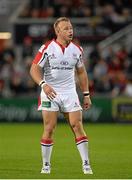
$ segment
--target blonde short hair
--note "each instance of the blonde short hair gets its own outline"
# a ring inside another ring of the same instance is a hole
[[[70,22],[70,19],[66,17],[61,17],[57,19],[54,24],[54,30],[55,30],[59,23],[63,21]]]

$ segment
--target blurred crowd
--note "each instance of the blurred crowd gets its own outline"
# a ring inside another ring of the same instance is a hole
[[[98,45],[95,45],[91,51],[85,59],[86,70],[87,70],[89,77],[89,82],[91,95],[107,95],[113,97],[120,95],[132,96],[132,48],[129,53],[125,47],[121,47],[121,49],[115,53],[110,46],[107,55],[103,56],[101,51]],[[2,48],[0,45],[0,97],[12,97],[21,95],[22,96],[31,96],[36,95],[39,89],[37,85],[34,83],[29,74],[29,70],[35,53],[35,50],[33,46],[32,39],[28,37],[25,37],[21,51],[19,51],[19,55],[16,54],[17,52],[15,47],[9,40],[4,42]],[[84,53],[85,56],[85,50]]]
[[[32,80],[29,74],[29,70],[31,65],[31,63],[33,56],[33,51],[32,42],[30,38],[25,38],[24,43],[22,47],[22,53],[18,55],[17,56],[17,51],[15,47],[15,45],[13,45],[11,41],[8,40],[3,43],[3,46],[0,47],[0,97],[11,97],[19,95],[25,95],[27,96],[32,95],[37,92],[37,87],[33,81]]]
[[[132,96],[132,48],[130,52],[128,52],[126,48],[122,46],[117,52],[114,52],[114,49],[110,46],[107,53],[104,58],[98,45],[93,48],[93,49],[90,54],[88,59],[89,63],[87,68],[90,80],[90,91],[93,93],[100,94],[100,93],[104,95],[106,94],[111,96],[112,97],[118,96],[119,95],[123,95]]]
[[[23,11],[21,12],[20,17],[25,17],[25,18],[29,17],[36,18],[43,18],[58,17],[62,16],[73,17],[92,17],[94,16],[103,18],[105,22],[109,23],[112,22],[123,23],[128,22],[132,20],[131,16],[132,14],[132,1],[130,0],[81,0],[36,0],[30,0],[29,3]]]
[[[86,48],[84,52],[85,60],[86,69],[89,76],[90,91],[92,95],[100,94],[103,95],[108,95],[114,97],[119,95],[123,95],[132,96],[132,49],[128,51],[125,46],[121,45],[120,49],[116,53],[112,47],[109,47],[107,54],[104,56],[98,44],[95,44],[88,54],[85,54]],[[48,18],[64,16],[71,17],[79,17],[83,18],[88,17],[101,17],[110,27],[112,23],[125,23],[132,22],[132,0],[67,0],[29,0],[29,2],[20,14],[20,17],[27,18]],[[30,37],[25,37],[21,46],[21,50],[18,50],[13,43],[9,40],[0,43],[0,97],[13,97],[19,95],[29,96],[35,95],[38,91],[38,86],[34,83],[29,74],[29,70],[34,56],[36,51],[33,41]],[[79,40],[75,40],[79,43]]]

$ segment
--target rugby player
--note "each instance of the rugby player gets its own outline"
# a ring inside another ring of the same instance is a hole
[[[84,64],[83,63],[83,49],[72,41],[73,37],[73,27],[69,18],[61,17],[56,20],[54,24],[54,29],[56,34],[56,38],[42,45],[39,50],[35,57],[31,66],[30,72],[31,76],[36,83],[41,87],[41,92],[39,101],[38,110],[42,111],[44,130],[41,141],[42,156],[43,164],[42,168],[41,173],[51,173],[51,157],[53,145],[53,135],[57,122],[58,113],[59,111],[64,113],[68,116],[68,120],[75,137],[75,141],[82,160],[82,169],[84,174],[93,174],[90,164],[88,152],[88,139],[83,127],[82,118],[82,110],[76,90],[75,79],[75,68],[76,70],[82,92],[84,96],[83,103],[83,109],[87,110],[91,107],[91,102],[89,90],[88,79]]]

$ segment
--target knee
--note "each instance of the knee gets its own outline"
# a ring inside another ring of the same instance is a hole
[[[77,133],[75,132],[80,132],[81,128],[81,124],[79,122],[77,123],[71,124],[71,126],[74,132]]]
[[[49,126],[45,126],[44,130],[46,134],[49,134],[47,135],[52,136],[53,132],[54,132],[55,126],[53,126],[47,125]]]

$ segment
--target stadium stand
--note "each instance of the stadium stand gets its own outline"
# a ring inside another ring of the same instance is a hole
[[[25,96],[35,95],[38,91],[37,87],[29,76],[29,68],[34,55],[39,46],[45,41],[47,40],[47,34],[51,34],[51,38],[54,36],[51,28],[47,24],[52,24],[55,18],[61,16],[67,16],[76,24],[75,33],[76,37],[75,41],[79,43],[83,46],[84,50],[85,63],[87,71],[89,75],[90,89],[92,95],[108,95],[112,97],[123,95],[132,96],[132,57],[132,46],[126,44],[124,39],[128,40],[131,38],[131,34],[117,38],[113,43],[107,45],[107,50],[103,50],[101,43],[104,39],[110,37],[115,33],[121,31],[125,34],[123,30],[124,28],[129,26],[132,22],[132,0],[111,0],[107,1],[101,0],[92,1],[82,0],[52,0],[54,1],[46,0],[27,0],[22,3],[17,0],[14,6],[16,10],[12,9],[9,15],[13,14],[9,24],[11,27],[4,26],[13,33],[13,39],[5,40],[1,40],[0,51],[0,97],[6,97]],[[27,21],[31,25],[29,30],[31,34],[35,35],[39,31],[40,34],[45,33],[43,39],[38,38],[26,34],[23,30],[27,28],[26,25]],[[39,21],[41,25],[40,29],[35,28],[37,27],[32,25]],[[82,26],[83,21],[90,24],[87,29]],[[22,25],[20,31],[20,33],[17,25]],[[85,33],[86,33],[84,37],[79,35]],[[112,45],[116,43],[116,48]],[[47,32],[45,27],[49,28]],[[17,16],[14,18],[14,13]],[[132,27],[128,29],[131,31]],[[8,1],[5,1],[8,5]],[[1,28],[0,31],[4,31]]]

